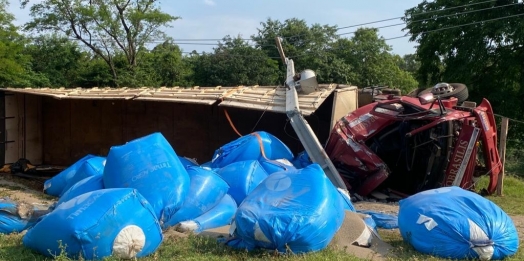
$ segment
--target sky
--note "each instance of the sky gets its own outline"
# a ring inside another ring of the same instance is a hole
[[[171,38],[178,39],[220,39],[227,35],[235,36],[240,35],[244,38],[248,38],[257,32],[261,22],[265,21],[269,18],[282,21],[291,18],[303,19],[309,24],[320,23],[341,27],[403,16],[405,10],[415,6],[423,0],[305,0],[301,1],[295,0],[170,0],[165,0],[160,3],[162,11],[182,18],[172,23],[170,28],[164,30]],[[415,43],[409,42],[409,37],[386,41],[392,48],[394,53],[401,55],[415,53]],[[17,26],[31,20],[28,9],[21,9],[18,0],[12,0],[8,10],[15,15]],[[387,39],[404,35],[403,26],[392,27],[379,29],[379,34]],[[214,45],[194,45],[185,44],[180,45],[184,52],[189,52],[194,50],[198,52],[211,51]],[[401,19],[368,25],[366,27],[377,27],[401,23]],[[339,33],[346,33],[354,31],[357,27],[339,30]],[[42,0],[32,0],[33,4]],[[351,33],[345,36],[351,38]],[[216,41],[207,43],[214,44]]]

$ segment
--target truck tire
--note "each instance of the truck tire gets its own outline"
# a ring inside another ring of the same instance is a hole
[[[454,87],[454,91],[447,93],[439,95],[442,98],[447,98],[454,97],[458,99],[459,104],[467,100],[469,96],[468,88],[464,84],[458,83],[450,83],[449,85],[453,86]],[[431,93],[433,88],[429,88],[422,91],[418,94],[419,98],[422,94]]]

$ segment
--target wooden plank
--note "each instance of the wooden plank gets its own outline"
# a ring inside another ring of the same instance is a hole
[[[43,138],[44,164],[67,166],[79,158],[75,159],[71,157],[71,100],[56,100],[45,96],[42,101],[43,127]]]
[[[358,107],[358,91],[357,87],[348,87],[350,88],[338,89],[334,91],[334,99],[332,107],[332,112],[331,119],[330,130],[335,126],[336,122],[349,113],[357,109]]]
[[[502,119],[500,137],[499,151],[501,163],[501,173],[499,173],[497,185],[496,195],[499,196],[503,196],[503,185],[505,173],[505,167],[504,169],[505,161],[506,147],[509,119],[505,117]]]
[[[21,94],[14,94],[16,95],[5,96],[5,117],[13,117],[15,118],[5,120],[5,141],[14,141],[16,142],[5,143],[5,163],[11,163],[15,162],[19,159],[18,138],[19,123],[18,100],[17,96]]]
[[[33,165],[39,165],[43,163],[43,154],[42,119],[42,96],[32,95],[26,95],[25,106],[26,115],[25,122],[26,120],[25,127],[26,126],[25,130],[26,142],[24,150],[25,152],[25,158],[29,160]]]

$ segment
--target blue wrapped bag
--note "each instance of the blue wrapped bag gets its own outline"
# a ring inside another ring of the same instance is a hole
[[[197,166],[198,167],[191,167],[187,168],[190,179],[190,188],[188,194],[182,206],[167,222],[162,225],[165,228],[175,225],[182,221],[191,220],[199,216],[208,211],[218,204],[227,192],[230,186],[221,177],[211,170],[207,170]]]
[[[63,191],[61,192],[60,197],[71,187],[81,180],[82,180],[88,177],[97,176],[102,176],[103,172],[106,161],[106,157],[93,157],[84,161],[78,169],[75,174],[68,179]]]
[[[113,146],[108,153],[106,165],[104,169],[103,178],[105,188],[116,188],[127,187],[137,189],[148,201],[153,207],[158,218],[162,224],[170,220],[172,215],[179,210],[188,194],[190,182],[188,174],[186,169],[171,146],[162,134],[158,133],[153,134],[134,140],[120,146]]]
[[[235,201],[229,194],[225,194],[217,205],[205,213],[192,220],[184,221],[179,224],[178,230],[184,232],[191,231],[195,233],[200,233],[205,230],[216,228],[228,225],[230,225],[233,218],[237,209],[237,205]]]
[[[234,235],[237,239],[229,241],[229,246],[245,248],[251,250],[258,247],[285,252],[289,249],[294,253],[303,253],[322,250],[328,245],[341,226],[345,216],[344,204],[339,193],[318,164],[312,164],[306,168],[274,173],[267,178],[252,192],[246,198],[239,207],[236,213],[234,221]]]
[[[410,244],[419,252],[444,258],[457,259],[465,259],[498,260],[514,255],[518,251],[519,241],[517,230],[510,217],[499,207],[489,200],[477,194],[458,187],[444,187],[418,193],[400,201],[400,206],[398,220],[399,229],[404,240]]]
[[[69,179],[73,177],[85,161],[96,156],[88,154],[61,172],[50,179],[46,180],[44,184],[44,193],[54,196],[58,197],[65,191],[64,189],[67,184]]]
[[[220,169],[217,173],[229,184],[229,188],[228,193],[234,198],[237,205],[240,205],[247,195],[257,187],[268,175],[267,173],[257,160],[249,160],[232,163]]]
[[[55,256],[63,253],[61,246],[65,247],[65,253],[68,257],[76,259],[80,256],[87,260],[102,259],[111,255],[117,258],[128,259],[146,256],[154,252],[159,246],[163,240],[162,232],[152,207],[135,189],[127,188],[119,189],[106,189],[85,193],[59,205],[55,210],[44,216],[35,226],[28,230],[23,239],[23,245],[46,256]]]
[[[235,162],[249,160],[259,160],[263,159],[265,154],[266,158],[271,160],[282,159],[286,159],[290,161],[293,159],[293,154],[290,150],[284,143],[274,136],[266,132],[261,131],[246,135],[241,137],[223,146],[216,150],[212,159],[212,168],[221,168]]]
[[[35,211],[39,210],[33,206],[32,206],[27,203],[18,203],[10,200],[4,199],[0,199],[0,234],[4,234],[19,233],[27,229],[33,225],[37,222],[39,216],[35,215]],[[21,204],[25,204],[25,206],[21,207]]]
[[[96,176],[91,176],[83,179],[76,183],[65,192],[59,199],[56,205],[59,205],[75,197],[85,193],[94,191],[104,189],[103,179],[103,175],[94,175]]]

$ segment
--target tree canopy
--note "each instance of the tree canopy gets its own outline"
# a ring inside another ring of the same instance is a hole
[[[503,0],[484,2],[480,4],[464,6],[473,1],[457,0],[438,0],[430,2],[425,1],[413,8],[406,11],[406,28],[411,35],[411,40],[418,43],[416,54],[421,67],[417,71],[417,77],[420,82],[427,85],[440,81],[465,83],[469,87],[471,99],[479,101],[487,96],[497,112],[509,117],[522,118],[524,94],[524,21],[523,16],[517,16],[524,14],[524,4],[516,0]]]
[[[115,83],[119,83],[115,60],[117,55],[123,55],[131,73],[138,66],[138,57],[145,46],[149,42],[165,38],[165,34],[159,28],[163,26],[168,26],[170,22],[177,20],[179,18],[161,11],[156,0],[45,0],[31,6],[30,11],[33,20],[25,25],[25,29],[40,32],[61,32],[66,37],[70,37],[81,42],[107,63],[112,73]],[[22,6],[28,5],[29,0],[22,0]]]

